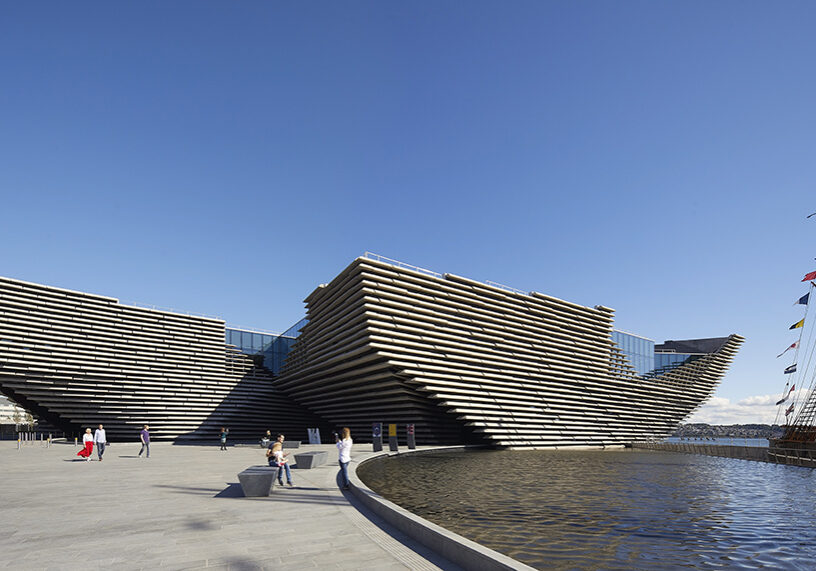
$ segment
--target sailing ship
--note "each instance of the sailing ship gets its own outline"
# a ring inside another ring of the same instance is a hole
[[[814,297],[816,271],[804,275],[802,282],[809,282],[808,291],[796,301],[794,305],[804,305],[804,317],[788,328],[799,333],[798,339],[777,356],[790,355],[792,359],[790,364],[783,371],[788,380],[780,398],[777,402],[777,424],[782,420],[783,435],[779,438],[770,439],[768,453],[769,459],[780,463],[816,466],[816,392],[813,387],[816,376],[816,362],[813,358],[816,347],[814,336],[816,329],[816,320],[808,317],[809,308]],[[797,395],[804,396],[797,403]],[[801,390],[796,390],[797,384]]]

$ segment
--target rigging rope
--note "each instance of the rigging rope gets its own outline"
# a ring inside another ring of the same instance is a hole
[[[783,397],[786,400],[778,405],[783,408],[777,408],[774,424],[778,424],[781,411],[787,410],[793,403],[795,409],[796,397],[796,391],[794,391],[790,402],[787,398],[789,387],[792,383],[793,387],[799,382],[799,390],[803,389],[805,380],[807,377],[806,373],[809,368],[812,361],[814,347],[812,347],[811,342],[815,328],[809,324],[808,315],[811,300],[809,295],[804,314],[802,319],[809,330],[808,340],[807,345],[810,349],[805,367],[798,367],[799,357],[806,326],[801,328],[795,349],[793,359],[790,365],[797,365],[797,369],[793,375],[791,375],[792,381],[786,381]],[[785,417],[785,424],[792,427],[798,419],[794,409],[794,418],[793,422],[788,422],[788,416]],[[812,293],[814,285],[811,281],[808,293]]]
[[[809,323],[807,339],[807,346],[805,366],[801,371],[797,370],[796,381],[800,383],[800,391],[806,387],[805,400],[799,409],[798,413],[794,411],[794,417],[792,422],[788,422],[788,429],[785,436],[787,439],[806,440],[812,439],[812,433],[814,426],[814,420],[816,416],[816,396],[814,392],[816,381],[816,371],[811,375],[811,367],[816,349],[816,343],[812,343],[816,326]],[[802,340],[805,332],[803,327],[800,337],[799,346],[796,351],[798,359],[799,350],[802,346]],[[805,314],[806,319],[811,300],[809,296]],[[809,294],[813,293],[814,283],[810,282]],[[794,394],[793,405],[796,405],[796,394]]]

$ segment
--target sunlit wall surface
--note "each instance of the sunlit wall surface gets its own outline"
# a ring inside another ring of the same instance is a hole
[[[263,359],[263,365],[275,374],[279,373],[291,348],[303,327],[308,321],[305,317],[280,335],[237,329],[226,329],[226,343],[233,345],[247,355],[260,355]],[[612,339],[626,355],[630,363],[639,375],[646,375],[654,372],[667,370],[692,361],[702,354],[655,352],[655,342],[650,339],[620,331],[612,331]]]
[[[108,436],[118,443],[132,438],[144,424],[150,424],[155,440],[214,440],[222,427],[230,427],[231,438],[253,440],[270,428],[290,434],[306,435],[306,427],[319,427],[323,421],[297,405],[273,386],[274,375],[262,363],[262,357],[248,354],[224,342],[227,335],[254,353],[266,349],[272,352],[270,366],[275,367],[274,353],[284,353],[291,341],[235,332],[227,333],[223,320],[120,304],[117,299],[0,277],[0,392],[42,420],[71,435],[84,432],[85,427],[104,423]]]
[[[627,356],[631,365],[641,376],[649,373],[655,369],[655,343],[653,340],[631,334],[613,330],[612,335],[612,339]]]
[[[264,366],[275,374],[279,373],[291,348],[301,329],[308,320],[303,319],[291,327],[285,332],[279,335],[236,329],[226,329],[226,343],[234,346],[242,352],[251,355],[257,355],[262,356]]]
[[[360,439],[371,433],[371,422],[413,424],[416,441],[431,444],[486,443],[501,447],[524,448],[624,445],[635,440],[666,437],[714,391],[742,341],[741,336],[664,342],[660,352],[707,352],[702,359],[653,378],[649,374],[658,345],[637,335],[616,333],[621,349],[611,338],[614,310],[603,306],[586,307],[536,292],[525,292],[367,257],[357,258],[329,283],[319,285],[305,300],[309,319],[272,386],[335,426],[348,426]]]

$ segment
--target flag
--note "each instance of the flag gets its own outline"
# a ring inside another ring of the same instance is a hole
[[[796,403],[792,404],[791,405],[785,412],[785,415],[786,417],[793,412],[795,404]]]
[[[809,293],[811,292],[808,292],[808,293],[801,297],[794,305],[798,304],[807,305],[808,303],[809,297]]]
[[[795,363],[789,366],[784,370],[784,374],[790,374],[795,372],[796,370],[796,365]]]
[[[803,281],[807,281],[816,279],[816,271],[806,274],[805,277],[801,280]]]
[[[783,398],[776,402],[777,406],[783,403],[788,399],[790,395],[795,389],[795,384],[794,384]]]
[[[790,326],[789,329],[790,330],[798,328],[802,328],[804,324],[804,317],[803,319],[796,323]]]
[[[787,348],[781,353],[776,357],[778,358],[785,354],[788,350],[797,348],[799,344],[799,341],[797,341]]]

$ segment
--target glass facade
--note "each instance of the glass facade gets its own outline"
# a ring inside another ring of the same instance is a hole
[[[700,358],[703,354],[668,353],[667,353],[655,353],[655,365],[656,373],[663,372]]]
[[[302,327],[307,323],[305,317],[280,335],[228,328],[226,330],[226,344],[233,345],[242,352],[251,355],[260,355],[263,359],[263,365],[273,373],[277,375],[283,366],[287,355],[299,334]]]
[[[627,357],[630,363],[639,375],[646,375],[655,369],[655,341],[631,334],[613,330],[612,335],[612,340]]]
[[[295,338],[299,336],[301,330],[308,322],[308,318],[303,318],[280,335],[283,337],[288,337]]]
[[[226,343],[234,346],[243,353],[261,356],[263,365],[277,375],[283,367],[286,358],[301,330],[308,321],[305,317],[280,335],[235,329],[226,328]],[[612,330],[612,340],[625,355],[637,374],[643,376],[655,376],[701,357],[702,353],[655,352],[655,341],[629,333]]]
[[[654,341],[635,335],[618,331],[612,331],[612,340],[626,356],[632,366],[639,375],[653,377],[658,376],[670,370],[695,360],[705,355],[705,353],[679,353],[671,351],[661,351],[655,352],[655,345]]]

